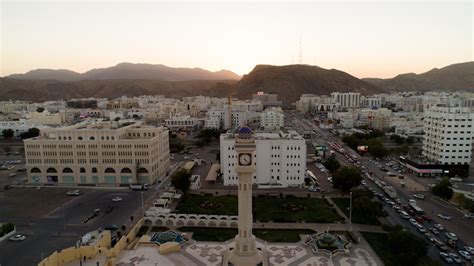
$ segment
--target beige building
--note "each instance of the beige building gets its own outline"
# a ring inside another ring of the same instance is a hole
[[[47,129],[42,131],[39,137],[24,140],[26,161],[29,182],[34,183],[96,185],[107,185],[112,186],[127,185],[131,183],[153,183],[164,175],[168,169],[170,164],[168,131],[162,127],[146,126],[139,122],[109,122],[96,121],[85,124],[81,124],[55,129]]]

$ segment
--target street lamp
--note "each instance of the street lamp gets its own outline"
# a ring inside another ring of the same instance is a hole
[[[349,223],[350,231],[352,231],[352,192],[350,192],[350,201],[349,212],[350,210],[349,215]]]

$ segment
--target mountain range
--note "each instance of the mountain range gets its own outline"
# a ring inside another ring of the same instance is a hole
[[[7,76],[5,78],[22,79],[52,80],[67,81],[92,80],[130,79],[144,79],[170,81],[205,80],[239,80],[240,76],[228,70],[224,70],[213,72],[199,68],[175,68],[157,64],[144,64],[120,63],[115,66],[104,68],[93,69],[81,74],[73,71],[67,70],[40,69],[32,70],[24,74],[15,74]]]
[[[288,65],[284,66],[258,65],[249,73],[241,77],[230,71],[225,70],[213,72],[197,68],[172,68],[161,65],[138,64],[122,63],[114,67],[90,70],[82,74],[67,70],[49,70],[43,69],[30,71],[25,74],[15,74],[0,79],[0,100],[25,100],[38,102],[50,100],[95,97],[117,98],[121,96],[162,95],[175,98],[196,95],[223,97],[229,94],[235,97],[248,100],[254,92],[260,91],[275,93],[286,105],[298,100],[301,94],[308,93],[319,95],[327,95],[335,91],[343,92],[354,91],[364,94],[383,93],[395,91],[437,91],[469,91],[474,92],[474,61],[447,66],[440,69],[434,69],[422,74],[402,74],[390,79],[383,79],[371,78],[359,79],[343,71],[307,65]]]

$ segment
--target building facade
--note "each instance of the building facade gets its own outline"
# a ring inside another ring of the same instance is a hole
[[[103,185],[112,186],[127,185],[131,183],[153,183],[164,176],[170,164],[168,130],[162,127],[145,126],[138,122],[109,122],[95,121],[93,122],[55,129],[43,129],[39,137],[24,140],[24,142],[28,179],[29,183],[42,184],[95,185]]]
[[[284,117],[283,110],[279,107],[271,107],[273,108],[268,108],[260,114],[260,128],[266,130],[279,130],[284,127]]]
[[[299,135],[296,131],[291,131],[285,132],[281,131],[277,133],[254,133],[256,147],[256,151],[253,155],[255,159],[255,163],[257,170],[253,177],[254,183],[261,185],[280,186],[278,187],[297,186],[303,184],[306,170],[306,144],[304,138]],[[235,149],[235,139],[231,133],[221,134],[220,141],[220,155],[221,169],[224,185],[238,185],[238,180],[235,168],[237,161]]]
[[[343,108],[356,108],[360,107],[360,103],[361,97],[360,93],[349,92],[345,93],[338,92],[334,92],[330,94],[332,95],[331,96],[335,102],[339,103],[340,107]]]

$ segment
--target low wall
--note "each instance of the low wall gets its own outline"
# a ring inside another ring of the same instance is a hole
[[[116,243],[114,247],[109,250],[107,254],[107,258],[108,258],[105,265],[110,266],[115,265],[116,260],[118,255],[132,242],[134,241],[140,228],[144,225],[144,220],[142,217],[136,224],[129,232],[126,236],[122,236],[122,238]]]
[[[37,266],[57,266],[62,265],[66,263],[78,260],[85,257],[88,259],[93,259],[99,254],[106,251],[110,246],[111,240],[111,236],[110,231],[103,231],[100,236],[102,237],[92,246],[87,246],[71,247],[55,252],[51,255],[40,262]]]

